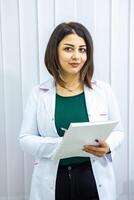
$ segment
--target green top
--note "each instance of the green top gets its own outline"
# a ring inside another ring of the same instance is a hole
[[[71,122],[85,122],[89,121],[86,107],[85,98],[84,92],[74,96],[64,97],[57,94],[56,95],[56,100],[55,119],[55,123],[59,136],[63,136],[64,135],[64,131],[60,129],[63,128],[68,129],[69,126]],[[70,157],[72,158],[61,159],[60,162],[61,165],[66,165],[75,163],[79,163],[84,162],[89,160],[89,158],[87,157]]]

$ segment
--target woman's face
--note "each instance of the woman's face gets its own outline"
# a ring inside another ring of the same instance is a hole
[[[85,63],[87,59],[87,49],[86,44],[83,38],[79,36],[76,34],[70,34],[66,36],[61,40],[61,41],[58,46],[58,53],[59,61],[61,68],[61,74],[65,76],[67,75],[71,75],[80,74],[80,71]]]

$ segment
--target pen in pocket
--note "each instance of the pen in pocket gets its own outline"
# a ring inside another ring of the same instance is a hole
[[[64,128],[60,128],[62,129],[61,130],[66,131],[68,130]]]

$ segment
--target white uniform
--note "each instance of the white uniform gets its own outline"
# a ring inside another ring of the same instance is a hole
[[[20,135],[19,139],[22,149],[35,157],[36,163],[34,166],[34,168],[31,187],[30,200],[55,200],[55,187],[57,171],[59,162],[51,159],[62,140],[62,137],[59,137],[55,127],[54,115],[55,111],[55,106],[56,90],[54,81],[55,80],[51,79],[38,86],[34,87],[28,100],[24,114],[22,126]],[[101,158],[95,156],[91,157],[91,162],[93,170],[94,175],[96,182],[100,200],[116,200],[116,191],[115,180],[112,163],[113,155],[114,153],[121,143],[123,139],[123,133],[120,120],[120,116],[118,108],[115,97],[110,86],[107,84],[100,81],[92,81],[93,89],[89,89],[86,85],[84,88],[87,110],[90,122],[102,121],[111,120],[118,120],[119,123],[114,130],[110,135],[106,141],[110,145],[111,154],[107,154]]]

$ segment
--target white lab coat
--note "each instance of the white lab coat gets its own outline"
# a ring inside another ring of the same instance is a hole
[[[58,165],[59,161],[53,160],[52,161],[52,157],[60,144],[62,140],[62,137],[59,137],[55,127],[54,115],[55,111],[55,104],[56,90],[54,81],[55,80],[51,79],[38,86],[34,87],[32,91],[28,100],[24,114],[19,140],[22,149],[35,157],[35,162],[32,179],[31,187],[30,200],[55,200],[55,185]],[[92,81],[93,89],[89,89],[86,85],[84,88],[87,110],[90,122],[112,120],[118,120],[119,123],[111,134],[107,139],[107,143],[110,145],[111,154],[107,154],[101,158],[93,156],[91,158],[91,162],[93,170],[94,175],[96,182],[100,200],[116,200],[116,191],[115,180],[112,163],[113,155],[121,143],[123,139],[123,133],[120,120],[120,116],[118,108],[115,97],[109,84],[99,81]]]

